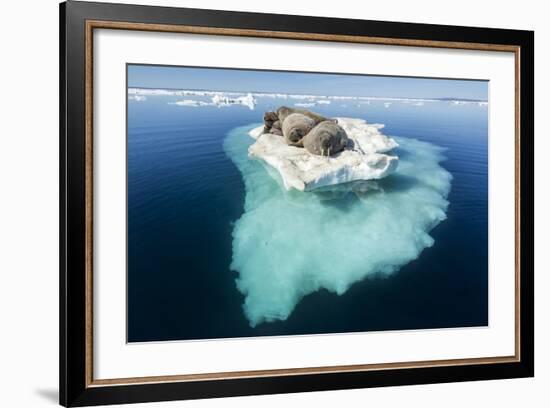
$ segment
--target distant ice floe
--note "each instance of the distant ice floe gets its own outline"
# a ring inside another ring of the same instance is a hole
[[[168,102],[176,105],[193,107],[200,106],[215,106],[219,107],[232,106],[245,106],[253,111],[258,99],[265,98],[295,100],[294,106],[303,107],[312,107],[320,105],[328,105],[332,102],[340,102],[340,106],[346,106],[347,101],[355,106],[377,102],[382,103],[384,107],[390,107],[392,103],[401,103],[419,107],[429,102],[446,102],[455,105],[470,105],[484,107],[488,106],[488,101],[453,99],[445,98],[441,99],[433,98],[402,98],[392,97],[329,95],[299,94],[256,92],[241,92],[206,90],[166,89],[132,88],[128,88],[129,100],[144,101],[147,96],[164,96],[187,97],[183,100],[196,100],[196,104],[189,102],[180,103]],[[188,97],[210,98],[210,102],[198,99],[189,99]]]
[[[147,98],[145,96],[139,95],[129,95],[128,98],[128,100],[132,100],[137,102],[146,101]]]
[[[282,99],[286,99],[290,96],[288,94],[276,93],[255,93],[253,94],[255,97],[262,98],[273,98]]]
[[[372,276],[388,276],[420,256],[423,250],[435,244],[429,232],[445,219],[452,176],[439,163],[444,160],[444,150],[432,144],[408,138],[394,138],[399,145],[396,149],[400,158],[397,170],[384,179],[330,186],[307,192],[286,189],[278,172],[260,161],[249,159],[248,150],[254,140],[247,135],[254,125],[235,129],[224,139],[224,150],[242,174],[245,187],[245,199],[243,213],[233,226],[232,258],[231,269],[237,273],[236,286],[244,296],[243,311],[251,327],[288,318],[303,298],[324,289],[335,295],[344,295],[353,284]]]
[[[242,105],[247,107],[251,110],[253,110],[257,102],[253,95],[250,93],[244,96],[232,97],[221,95],[222,94],[217,94],[212,97],[212,104],[218,107],[221,107],[235,105]]]
[[[301,107],[313,107],[317,105],[327,105],[331,104],[331,100],[327,99],[317,99],[315,100],[311,100],[308,102],[300,102],[294,103],[294,106]]]
[[[487,107],[489,102],[485,101],[465,100],[452,100],[449,102],[453,105],[457,106],[476,105],[482,107]]]
[[[220,107],[224,107],[236,105],[240,105],[248,107],[250,110],[254,110],[255,106],[257,102],[255,98],[250,93],[244,96],[232,97],[216,94],[211,97],[211,102],[202,101],[200,100],[186,99],[174,102],[167,102],[170,104],[181,106],[190,107],[213,106],[220,108]]]
[[[175,104],[173,105],[192,107],[207,106],[212,105],[211,103],[200,101],[195,100],[191,100],[185,99],[187,100],[182,100],[171,103],[169,104]]]

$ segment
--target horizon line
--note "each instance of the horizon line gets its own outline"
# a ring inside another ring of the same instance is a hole
[[[276,94],[288,96],[299,96],[332,98],[365,98],[388,99],[410,100],[423,101],[453,101],[476,102],[484,102],[488,103],[488,100],[456,97],[420,97],[416,98],[412,97],[404,97],[396,96],[392,97],[388,96],[344,95],[337,95],[335,94],[329,95],[302,93],[271,92],[265,91],[246,91],[224,90],[217,90],[198,88],[181,88],[159,87],[135,86],[128,86],[128,91],[134,89],[176,91],[208,92],[243,94],[254,94],[258,95],[265,94]]]

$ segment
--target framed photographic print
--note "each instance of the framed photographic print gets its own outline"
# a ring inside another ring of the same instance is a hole
[[[67,1],[60,6],[60,184],[61,197],[60,290],[60,404],[77,406],[521,377],[534,375],[533,314],[533,91],[533,32],[523,31]]]

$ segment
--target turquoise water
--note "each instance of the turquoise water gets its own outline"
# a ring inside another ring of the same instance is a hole
[[[478,326],[487,325],[487,108],[473,104],[456,106],[448,102],[432,102],[419,106],[396,101],[386,108],[382,102],[367,104],[334,103],[311,108],[325,115],[357,117],[385,125],[383,132],[398,140],[399,170],[362,194],[328,191],[317,193],[285,192],[276,174],[247,156],[247,147],[254,141],[245,133],[261,120],[263,112],[289,101],[262,98],[253,111],[244,106],[217,107],[185,107],[170,104],[175,98],[156,96],[140,102],[129,101],[128,114],[128,341],[194,339],[385,330]]]

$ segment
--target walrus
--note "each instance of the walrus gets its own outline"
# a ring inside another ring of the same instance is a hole
[[[299,113],[308,117],[314,120],[316,124],[322,122],[322,121],[333,120],[333,119],[326,118],[320,115],[310,111],[303,109],[291,108],[284,106],[282,106],[277,109],[276,114],[279,120],[283,123],[288,116],[294,113]]]
[[[348,138],[345,130],[333,121],[323,121],[312,128],[302,140],[304,148],[309,152],[316,155],[329,156],[344,150],[348,142]]]
[[[279,121],[279,119],[277,115],[277,113],[268,111],[264,113],[264,126],[263,133],[270,133],[271,129],[272,129],[274,124]]]
[[[270,131],[269,129],[269,133],[282,136],[283,135],[282,130],[281,122],[278,120],[272,124]]]
[[[300,113],[293,113],[287,116],[286,116],[282,123],[282,132],[286,142],[288,145],[302,147],[302,139],[315,127],[316,123],[313,119],[307,116]]]

